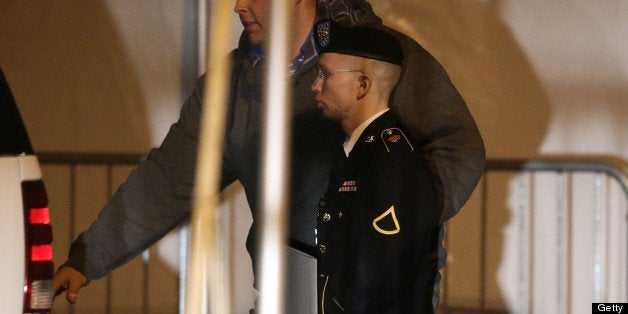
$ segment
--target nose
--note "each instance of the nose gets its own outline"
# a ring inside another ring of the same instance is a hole
[[[236,13],[240,13],[246,11],[246,4],[248,0],[236,0],[234,7],[234,12]]]
[[[316,77],[311,86],[311,90],[315,93],[317,93],[321,91],[322,82],[322,78],[320,76],[316,76]]]

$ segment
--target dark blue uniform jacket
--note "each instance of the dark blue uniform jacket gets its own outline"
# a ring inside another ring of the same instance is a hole
[[[437,203],[436,190],[427,163],[419,152],[415,150],[405,132],[389,110],[370,124],[363,132],[347,159],[343,154],[336,163],[332,173],[328,190],[319,205],[317,239],[319,279],[319,313],[432,313],[431,299],[437,267],[436,245],[439,226],[440,208]]]

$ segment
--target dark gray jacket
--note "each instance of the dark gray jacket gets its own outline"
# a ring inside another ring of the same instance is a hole
[[[73,244],[66,264],[82,272],[89,281],[103,276],[116,267],[123,264],[147,248],[186,219],[190,215],[199,122],[203,96],[203,77],[195,90],[182,107],[179,120],[173,125],[160,147],[152,150],[148,156],[128,178],[102,210],[98,218]],[[433,57],[407,36],[396,33],[403,45],[406,57],[401,82],[394,92],[391,108],[416,140],[415,146],[424,153],[432,169],[438,173],[437,187],[443,192],[443,220],[452,217],[467,200],[481,175],[484,164],[484,148],[479,132],[463,100],[450,81],[445,71]],[[310,87],[315,77],[316,53],[312,47],[306,47],[304,62],[293,75],[293,110],[291,206],[289,234],[292,239],[313,246],[317,201],[325,191],[334,153],[344,136],[336,123],[325,120],[315,105]],[[250,46],[246,40],[241,40],[239,46],[231,55],[233,66],[223,161],[222,187],[238,179],[243,184],[252,212],[254,222],[250,230],[247,245],[255,266],[255,235],[259,221],[257,206],[259,137],[265,74],[264,60],[254,68],[249,57]],[[368,2],[357,0],[319,0],[317,19],[332,18],[348,24],[381,25],[381,20],[374,14]]]

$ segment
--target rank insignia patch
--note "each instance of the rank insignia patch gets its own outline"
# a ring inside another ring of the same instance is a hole
[[[327,22],[321,23],[317,25],[317,28],[316,33],[321,47],[324,47],[328,45],[330,41],[330,23],[328,20]]]
[[[343,182],[338,190],[338,192],[353,192],[357,191],[357,186],[356,181],[352,180],[354,181],[345,181]]]
[[[400,232],[400,227],[398,219],[397,219],[394,206],[392,206],[379,216],[373,220],[372,224],[375,230],[380,233],[386,235],[392,235],[396,234]]]

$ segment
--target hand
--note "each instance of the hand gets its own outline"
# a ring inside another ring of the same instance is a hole
[[[58,269],[54,276],[54,280],[53,291],[55,291],[55,296],[61,293],[65,290],[67,290],[66,296],[66,300],[70,303],[74,304],[77,300],[78,294],[83,285],[87,281],[84,275],[78,271],[68,266],[63,266],[59,269]]]

